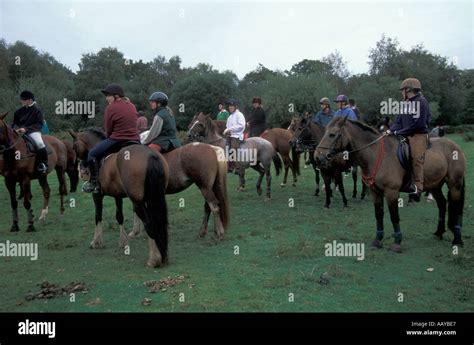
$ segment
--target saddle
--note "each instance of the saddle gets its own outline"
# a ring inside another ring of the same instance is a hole
[[[412,160],[410,146],[407,138],[401,137],[399,140],[399,144],[397,150],[397,157],[401,165],[406,172],[403,181],[401,191],[405,191],[409,190],[412,185],[414,181],[414,175],[412,167]],[[431,149],[431,141],[428,141],[428,145],[427,149]]]
[[[37,148],[33,140],[27,135],[23,135],[22,137],[26,145],[28,155],[36,156],[37,154]],[[52,153],[52,152],[49,146],[48,146],[46,142],[45,144],[48,155]]]
[[[141,141],[136,141],[130,140],[132,141],[127,141],[121,144],[116,151],[109,154],[103,158],[102,159],[99,163],[99,170],[102,165],[103,165],[104,161],[110,157],[111,155],[116,153],[120,151],[122,148],[133,145],[143,145],[139,142]]]

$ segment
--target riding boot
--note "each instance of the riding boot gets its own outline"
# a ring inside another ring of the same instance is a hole
[[[100,192],[100,188],[98,182],[98,169],[99,171],[98,163],[95,161],[88,164],[90,176],[89,180],[87,184],[83,186],[82,191],[87,193],[91,193],[91,192],[95,193],[99,193]]]
[[[47,173],[48,169],[48,155],[47,148],[45,147],[43,148],[38,150],[37,154],[38,156],[38,165],[37,169],[40,173],[45,174]]]

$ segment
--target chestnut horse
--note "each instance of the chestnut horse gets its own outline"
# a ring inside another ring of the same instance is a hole
[[[318,166],[325,167],[337,153],[346,151],[361,168],[365,181],[369,186],[373,199],[376,222],[376,237],[372,244],[376,248],[381,248],[384,235],[383,217],[384,213],[384,197],[387,201],[394,232],[394,242],[389,249],[395,252],[401,252],[402,233],[399,225],[398,199],[404,185],[404,179],[407,173],[399,162],[397,156],[398,140],[393,136],[382,135],[372,128],[360,122],[347,120],[347,117],[339,117],[332,120],[326,129],[326,133],[313,154]],[[446,201],[441,188],[446,184],[448,188],[448,227],[454,233],[453,246],[462,245],[461,231],[465,194],[465,178],[466,160],[463,152],[459,146],[452,141],[444,137],[431,139],[432,145],[426,152],[424,164],[424,190],[432,193],[437,203],[439,211],[438,226],[434,237],[441,240],[445,229]]]
[[[221,136],[223,136],[223,133],[226,128],[227,122],[222,120],[212,120],[216,127],[216,133]],[[193,117],[189,125],[188,126],[188,130],[190,129],[192,125],[197,119],[199,115],[205,116],[206,115],[202,112],[197,112]]]
[[[200,237],[204,237],[207,233],[210,214],[213,213],[214,217],[214,239],[219,240],[228,229],[229,221],[229,204],[227,192],[227,162],[225,159],[225,154],[222,148],[202,143],[195,142],[182,146],[162,155],[168,163],[170,174],[166,194],[176,194],[186,189],[194,183],[199,188],[205,200],[204,205],[204,216],[200,232]],[[140,224],[135,218],[133,231],[128,236],[137,236],[140,232]]]
[[[260,175],[257,181],[257,192],[260,196],[262,193],[261,184],[264,176],[266,176],[267,187],[265,201],[271,200],[271,175],[270,171],[272,159],[275,165],[277,176],[282,166],[281,159],[276,153],[271,143],[263,138],[256,137],[246,139],[241,146],[242,152],[249,152],[254,153],[254,159],[253,163],[243,160],[238,161],[240,167],[239,172],[239,184],[238,191],[245,191],[245,169],[251,167],[259,173]],[[194,122],[189,126],[188,136],[188,140],[193,141],[198,141],[218,146],[225,150],[225,139],[218,134],[218,130],[216,125],[209,115],[205,115],[201,113],[196,117],[192,118]]]
[[[78,164],[79,164],[76,153],[71,142],[66,140],[62,140],[66,148],[67,152],[67,163],[66,172],[69,178],[70,182],[70,192],[76,192],[79,180]]]
[[[31,180],[38,179],[43,192],[43,207],[39,220],[44,221],[48,213],[48,209],[50,194],[50,188],[47,179],[47,175],[54,169],[56,172],[59,183],[60,203],[60,215],[64,215],[64,197],[67,193],[65,174],[67,162],[65,145],[58,139],[48,135],[44,135],[43,139],[48,149],[48,169],[47,174],[40,174],[36,169],[36,155],[30,152],[24,139],[13,130],[5,121],[8,112],[0,115],[0,153],[3,157],[0,158],[0,174],[4,176],[5,184],[9,192],[12,212],[12,222],[11,231],[15,232],[20,230],[18,223],[18,202],[16,196],[16,184],[19,183],[23,196],[23,205],[27,211],[28,223],[27,232],[35,231],[33,210],[31,203]]]
[[[132,202],[135,212],[143,223],[149,238],[149,258],[146,264],[151,267],[164,266],[168,261],[168,214],[165,196],[165,192],[168,182],[168,167],[163,157],[148,147],[131,142],[128,146],[122,147],[121,150],[106,157],[103,161],[98,177],[101,189],[99,193],[92,193],[95,206],[95,233],[91,244],[92,248],[103,248],[102,225],[103,197],[107,195],[114,198],[116,206],[116,218],[120,228],[120,237],[119,244],[122,248],[128,245],[128,238],[124,229],[123,198],[128,197]],[[87,158],[88,152],[96,145],[105,138],[104,132],[96,129],[88,129],[82,132],[69,131],[74,140],[73,144],[77,157],[81,160],[80,173],[82,178],[88,175],[88,170],[82,164]]]
[[[265,130],[265,131],[259,136],[269,141],[273,146],[276,152],[280,154],[283,160],[285,171],[283,179],[281,186],[284,187],[286,186],[289,168],[291,170],[293,178],[293,182],[292,186],[296,186],[297,180],[297,175],[299,174],[299,170],[298,170],[290,157],[290,152],[294,153],[293,154],[293,159],[298,159],[298,157],[295,157],[295,152],[289,142],[293,136],[293,132],[286,129],[280,128],[273,128]]]

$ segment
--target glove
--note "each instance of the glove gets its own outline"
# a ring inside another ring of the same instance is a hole
[[[385,131],[385,135],[391,135],[392,133],[390,129],[388,129]]]

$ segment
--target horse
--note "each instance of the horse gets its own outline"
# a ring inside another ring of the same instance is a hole
[[[344,207],[347,207],[348,203],[345,192],[342,175],[342,171],[347,169],[351,165],[346,161],[341,158],[343,157],[338,157],[336,163],[323,169],[318,169],[315,161],[313,158],[313,154],[316,146],[324,135],[324,128],[307,118],[303,117],[295,122],[296,129],[294,135],[290,141],[290,145],[294,146],[297,151],[303,152],[304,150],[308,150],[310,155],[310,162],[315,173],[316,189],[314,195],[319,196],[320,171],[325,185],[326,198],[324,207],[329,208],[331,200],[332,192],[330,186],[332,177],[335,182],[335,186],[338,186],[342,197]]]
[[[223,136],[223,133],[226,128],[227,122],[222,120],[212,120],[216,127],[216,131],[218,135]],[[199,115],[204,115],[204,113],[202,112],[196,112],[191,121],[188,127],[188,131],[192,125],[197,119]]]
[[[294,153],[293,154],[293,159],[299,158],[295,156],[295,151],[292,151],[292,147],[289,142],[293,136],[293,133],[285,129],[281,128],[273,128],[265,130],[265,131],[259,136],[269,141],[273,146],[276,152],[280,154],[283,160],[285,171],[283,181],[281,184],[281,187],[285,187],[287,182],[288,173],[289,169],[291,169],[293,180],[292,186],[295,187],[297,182],[297,176],[300,172],[299,171],[299,167],[297,168],[290,157],[290,152]]]
[[[110,196],[115,199],[116,211],[116,219],[119,224],[120,232],[119,246],[123,248],[128,245],[128,238],[124,229],[123,198],[128,197],[132,202],[134,211],[143,223],[149,238],[149,258],[146,264],[150,267],[160,267],[168,264],[168,214],[165,193],[168,182],[168,167],[164,158],[158,153],[144,145],[140,145],[135,142],[129,142],[116,153],[111,154],[104,159],[98,175],[98,180],[101,188],[100,193],[92,193],[95,206],[95,233],[90,248],[103,248],[102,227],[103,196]],[[91,128],[78,133],[68,130],[73,139],[73,146],[77,156],[82,161],[79,166],[81,179],[87,179],[88,171],[83,165],[89,151],[96,145],[105,138],[104,132]]]
[[[282,167],[282,163],[280,158],[269,141],[259,137],[252,137],[244,141],[241,145],[240,154],[249,156],[254,155],[253,164],[251,164],[250,159],[237,159],[240,167],[239,172],[239,186],[236,191],[245,191],[245,169],[251,167],[259,173],[259,177],[256,186],[258,195],[262,194],[261,184],[264,176],[266,176],[266,194],[265,201],[271,200],[271,173],[270,171],[272,159],[275,165],[276,173],[277,177]],[[199,141],[220,147],[226,149],[226,144],[225,139],[218,134],[216,125],[210,117],[201,113],[197,117],[193,118],[193,123],[189,126],[188,137],[188,141]]]
[[[76,192],[79,180],[79,174],[78,167],[79,163],[77,159],[77,156],[72,143],[66,140],[62,140],[62,141],[66,148],[67,152],[67,163],[66,172],[69,178],[70,182],[70,193]]]
[[[170,174],[166,194],[176,194],[186,189],[194,183],[199,188],[205,200],[204,205],[204,216],[199,236],[204,237],[207,233],[210,214],[212,212],[214,216],[214,239],[217,240],[221,239],[227,230],[229,223],[229,205],[226,182],[227,172],[227,162],[225,159],[225,154],[222,148],[202,143],[194,142],[175,149],[162,155],[168,163]],[[135,219],[133,229],[128,235],[132,237],[137,236],[140,232],[140,223]]]
[[[31,203],[31,180],[38,179],[43,192],[43,206],[39,220],[44,222],[48,213],[49,201],[51,191],[47,179],[48,174],[55,170],[59,182],[60,204],[60,215],[64,216],[64,196],[67,195],[67,189],[65,177],[65,172],[67,163],[66,152],[66,148],[60,140],[54,137],[47,135],[43,135],[43,139],[48,149],[48,170],[46,174],[42,174],[36,171],[36,155],[30,152],[23,137],[16,133],[5,121],[8,111],[0,116],[0,153],[3,157],[0,160],[0,174],[4,176],[4,181],[10,195],[10,201],[12,212],[12,225],[9,231],[14,232],[19,231],[18,202],[16,198],[16,184],[20,183],[20,189],[23,194],[23,205],[27,211],[28,223],[27,232],[31,232],[35,231],[33,209]]]
[[[402,234],[399,223],[398,198],[406,183],[404,179],[409,175],[399,162],[397,156],[398,141],[394,136],[382,135],[372,128],[360,122],[348,120],[347,117],[339,117],[332,120],[326,129],[326,133],[314,152],[314,158],[319,166],[324,167],[329,163],[336,153],[346,151],[361,168],[363,178],[370,188],[373,200],[376,222],[376,236],[371,245],[376,248],[382,248],[382,242],[384,235],[383,219],[384,209],[384,197],[387,201],[394,232],[394,242],[389,249],[400,254],[401,249]],[[441,240],[445,231],[446,199],[442,192],[443,185],[448,184],[448,226],[454,235],[452,246],[461,246],[463,242],[461,236],[462,215],[464,206],[465,194],[465,179],[466,159],[460,147],[452,141],[446,138],[431,139],[432,146],[426,150],[424,166],[424,189],[432,193],[437,203],[439,214],[437,230],[434,234],[434,238]]]

